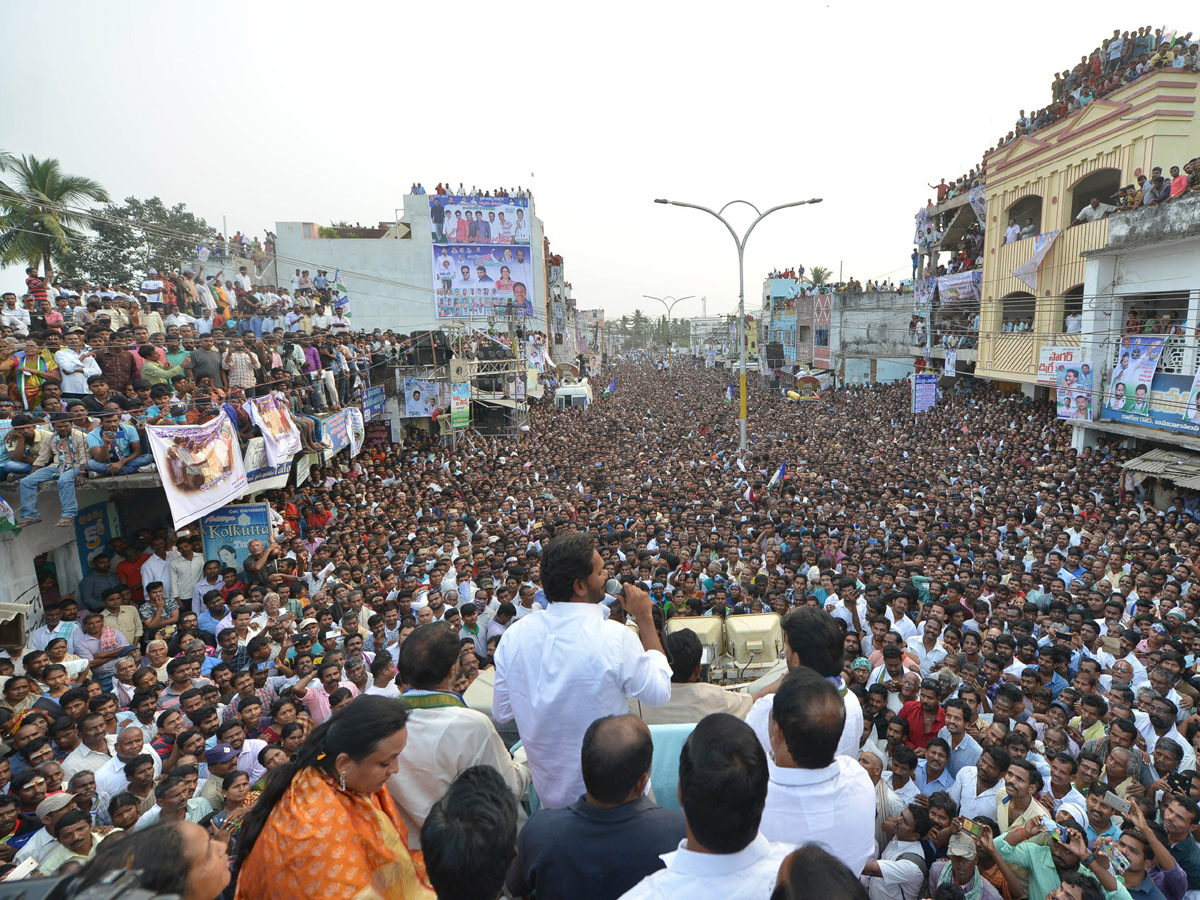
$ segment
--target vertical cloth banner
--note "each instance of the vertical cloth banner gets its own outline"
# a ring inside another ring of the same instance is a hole
[[[453,428],[468,428],[470,424],[470,385],[466,383],[451,384],[451,423]]]
[[[956,377],[957,353],[957,348],[948,348],[945,350],[944,373],[945,377]]]
[[[76,538],[80,561],[82,576],[85,577],[93,572],[92,563],[96,555],[102,552],[111,553],[109,542],[119,535],[119,522],[111,502],[104,501],[79,509],[75,522]]]
[[[202,519],[200,527],[204,548],[204,557],[208,560],[219,560],[222,568],[231,567],[240,571],[249,555],[248,544],[255,539],[267,544],[271,537],[271,528],[268,504],[264,503],[236,504],[227,505],[207,515]]]
[[[364,388],[362,394],[362,409],[365,420],[370,421],[383,413],[385,408],[385,393],[383,385],[375,385]]]
[[[921,278],[914,283],[914,314],[921,317],[925,317],[929,314],[934,294],[937,288],[937,278]]]
[[[152,454],[161,477],[173,520],[174,528],[178,529],[241,496],[247,488],[247,480],[237,435],[229,418],[222,414],[203,424],[175,426],[147,425],[146,431]]]
[[[272,393],[265,396],[249,399],[246,405],[251,420],[260,430],[264,441],[267,458],[271,466],[277,466],[289,460],[301,450],[301,440],[299,431],[292,418],[286,403]]]
[[[365,424],[361,410],[356,407],[347,407],[345,411],[347,415],[347,428],[351,457],[356,457],[362,448],[365,438]]]
[[[1072,362],[1056,365],[1054,370],[1056,391],[1057,418],[1081,421],[1091,421],[1093,417],[1093,395],[1092,368],[1087,354],[1076,350]]]
[[[343,449],[350,445],[348,414],[348,408],[335,413],[324,420],[324,427],[326,435],[326,444],[330,448],[323,452],[326,462]]]
[[[1129,421],[1138,421],[1138,417],[1150,418],[1150,389],[1165,343],[1165,337],[1139,336],[1127,336],[1122,340],[1118,362],[1111,376],[1103,401],[1103,412],[1112,414],[1123,413],[1132,417]]]
[[[981,186],[970,190],[968,197],[968,202],[975,213],[979,222],[986,227],[986,213],[987,209],[986,192],[985,187]]]
[[[915,373],[913,387],[913,414],[920,414],[936,407],[937,391],[937,373]]]
[[[1036,273],[1043,260],[1051,248],[1060,231],[1052,231],[1034,237],[1034,252],[1032,257],[1012,271],[1013,275],[1025,283],[1032,291],[1036,291]]]

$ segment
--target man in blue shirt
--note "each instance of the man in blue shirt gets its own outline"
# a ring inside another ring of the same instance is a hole
[[[90,458],[87,462],[88,471],[103,475],[128,475],[152,463],[152,456],[143,453],[138,431],[132,426],[120,422],[119,414],[101,415],[101,425],[87,434],[87,442]]]
[[[949,742],[940,737],[932,737],[926,746],[925,758],[919,760],[912,777],[919,793],[927,797],[938,791],[948,791],[953,787],[954,781],[947,768],[950,754]]]

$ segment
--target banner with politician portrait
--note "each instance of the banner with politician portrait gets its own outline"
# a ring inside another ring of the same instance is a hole
[[[237,435],[232,423],[226,415],[221,414],[208,422],[195,425],[163,426],[147,425],[146,433],[171,511],[174,527],[178,529],[204,515],[240,497],[247,488],[247,479]]]
[[[531,241],[531,212],[529,199],[516,197],[481,197],[431,194],[429,200],[432,239],[435,243],[452,244],[530,245]]]
[[[404,416],[408,418],[423,418],[430,417],[439,405],[439,383],[405,376],[403,381],[404,403]]]
[[[1123,421],[1150,423],[1151,386],[1164,348],[1165,338],[1148,336],[1126,336],[1121,343],[1117,364],[1114,368],[1103,397],[1103,411],[1106,418],[1118,418]]]
[[[1089,421],[1093,420],[1093,394],[1092,367],[1086,353],[1081,353],[1077,348],[1075,359],[1071,362],[1057,364],[1054,369],[1057,403],[1057,418],[1066,420]]]
[[[302,446],[299,430],[292,418],[287,404],[272,393],[265,396],[248,399],[246,405],[251,421],[259,428],[263,438],[268,462],[273,466],[277,466],[290,459],[301,450]]]
[[[510,315],[532,317],[534,313],[532,298],[533,268],[530,248],[523,246],[484,246],[455,244],[451,245],[435,245],[432,252],[437,318],[482,318],[494,315]]]

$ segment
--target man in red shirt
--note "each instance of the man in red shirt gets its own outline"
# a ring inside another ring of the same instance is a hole
[[[925,679],[921,684],[918,700],[909,701],[902,705],[898,715],[909,723],[909,733],[906,744],[915,750],[924,751],[930,738],[935,737],[945,724],[945,712],[939,704],[937,680]]]
[[[123,539],[118,538],[111,540],[110,545],[115,552],[123,558],[116,568],[116,572],[119,582],[130,589],[134,605],[140,606],[144,599],[141,571],[143,564],[150,558],[151,554],[144,551],[139,554]]]

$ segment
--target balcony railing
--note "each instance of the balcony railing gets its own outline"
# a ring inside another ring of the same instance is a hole
[[[1156,372],[1161,374],[1182,375],[1191,375],[1194,367],[1188,367],[1187,360],[1189,350],[1194,351],[1197,345],[1195,336],[1174,335],[1169,337],[1163,349]],[[1110,361],[1114,369],[1118,364],[1121,351],[1120,341],[1114,341],[1110,355]]]

